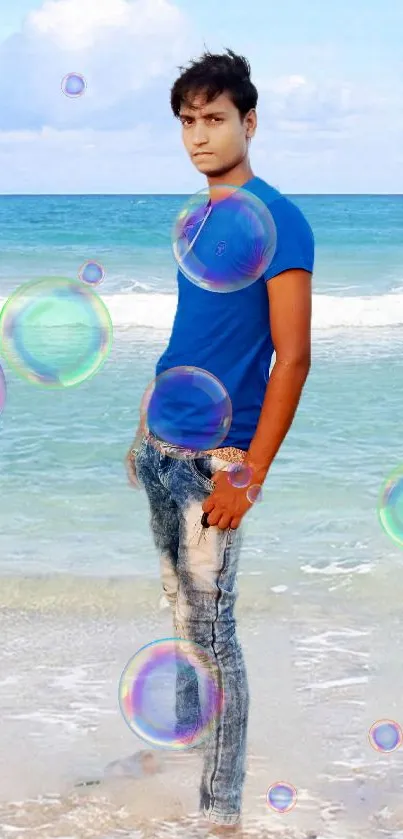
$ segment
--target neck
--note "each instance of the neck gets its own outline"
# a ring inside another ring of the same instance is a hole
[[[220,185],[230,185],[242,187],[249,180],[255,176],[252,170],[248,159],[243,161],[222,175],[207,177],[209,187],[212,187]]]

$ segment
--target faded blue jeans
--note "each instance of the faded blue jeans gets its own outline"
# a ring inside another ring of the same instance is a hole
[[[180,460],[167,454],[169,447],[157,447],[144,437],[136,459],[136,470],[139,483],[147,493],[151,515],[150,521],[154,540],[160,556],[163,589],[172,609],[175,636],[197,643],[213,655],[218,668],[224,693],[223,708],[212,733],[204,744],[204,761],[200,791],[200,808],[206,818],[218,824],[236,824],[240,819],[245,770],[249,694],[243,654],[236,636],[234,609],[237,594],[236,577],[241,541],[240,529],[223,531],[216,527],[201,528],[202,504],[214,487],[210,476],[219,469],[228,468],[229,463],[210,455],[191,460]],[[199,708],[198,683],[196,673],[191,667],[185,684],[179,692],[177,687],[176,708],[177,724],[186,727]]]

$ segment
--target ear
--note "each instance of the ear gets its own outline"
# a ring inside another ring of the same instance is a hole
[[[247,119],[247,139],[250,141],[255,134],[257,126],[257,114],[255,109],[252,109],[249,113]]]

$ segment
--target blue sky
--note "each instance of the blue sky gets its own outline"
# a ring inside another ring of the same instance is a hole
[[[169,110],[169,90],[179,67],[203,52],[204,43],[211,51],[223,51],[227,46],[246,56],[252,65],[252,78],[259,90],[258,130],[250,151],[253,171],[286,193],[403,193],[403,53],[401,46],[403,27],[403,5],[394,0],[309,0],[303,5],[299,0],[231,2],[184,0],[13,0],[0,16],[0,193],[194,192],[205,184],[183,151],[179,126]],[[79,99],[67,99],[60,90],[61,77],[72,71],[84,74],[88,91]]]

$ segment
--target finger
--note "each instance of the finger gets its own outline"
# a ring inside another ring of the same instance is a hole
[[[228,513],[223,513],[220,518],[218,523],[218,527],[223,530],[224,530],[228,529],[230,525],[231,517]]]
[[[132,473],[128,473],[128,476],[130,485],[134,487],[134,488],[138,488],[139,487],[139,483],[136,475]]]
[[[132,462],[128,460],[127,462],[126,460],[126,470],[128,479],[131,485],[137,488],[139,484],[135,468],[134,467]]]
[[[231,529],[233,529],[234,530],[238,528],[241,522],[241,519],[238,517],[234,517],[236,518],[232,518],[230,525]]]
[[[221,517],[222,513],[221,510],[214,508],[214,509],[209,515],[207,520],[209,525],[212,526],[216,526]]]
[[[214,508],[215,504],[215,499],[214,501],[213,495],[211,495],[203,502],[202,507],[203,512],[210,513],[211,513]]]

